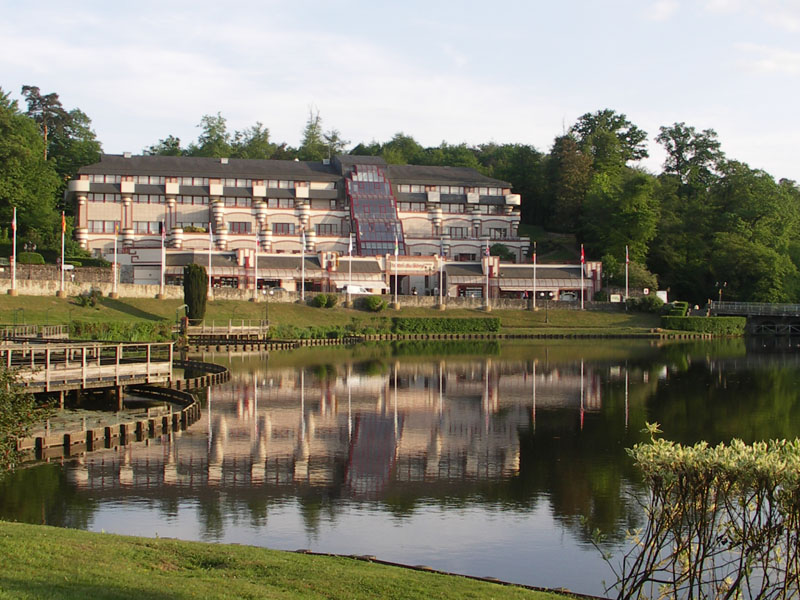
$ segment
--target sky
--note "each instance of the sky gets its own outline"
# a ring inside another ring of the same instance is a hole
[[[196,139],[202,115],[222,113],[230,131],[246,129],[261,121],[270,131],[272,141],[298,145],[310,111],[318,111],[325,129],[336,129],[353,146],[360,142],[385,142],[401,131],[424,145],[500,143],[530,144],[543,152],[582,115],[610,107],[647,132],[650,155],[640,166],[659,173],[665,156],[654,139],[660,127],[683,121],[699,130],[715,129],[726,155],[781,178],[800,180],[798,98],[800,90],[800,0],[601,0],[383,1],[315,2],[307,0],[214,2],[172,0],[125,2],[0,0],[0,88],[19,99],[22,85],[36,85],[44,93],[57,92],[66,109],[79,108],[89,116],[105,153],[138,152],[172,134],[186,144]]]

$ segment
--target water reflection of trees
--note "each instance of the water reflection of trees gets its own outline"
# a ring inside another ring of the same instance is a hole
[[[710,344],[623,343],[619,345],[515,344],[501,346],[498,354],[483,345],[465,347],[458,357],[433,354],[431,348],[406,345],[401,357],[391,345],[374,354],[318,348],[299,357],[287,352],[274,361],[263,356],[232,363],[233,377],[227,397],[220,392],[191,435],[162,443],[174,445],[178,480],[189,477],[191,484],[171,481],[147,489],[133,485],[114,494],[149,498],[165,519],[175,519],[185,500],[193,500],[204,539],[223,539],[227,523],[248,522],[255,527],[267,527],[271,511],[294,504],[310,540],[323,528],[355,504],[373,503],[397,519],[407,519],[423,507],[437,506],[443,509],[475,505],[525,514],[546,503],[556,522],[586,543],[591,530],[600,529],[613,541],[620,541],[625,530],[638,524],[640,512],[632,496],[639,491],[638,477],[624,451],[643,438],[640,429],[645,421],[659,421],[669,438],[684,442],[726,440],[736,436],[748,440],[796,435],[798,416],[797,368],[779,363],[736,363],[751,358],[740,340]],[[43,505],[47,523],[86,527],[102,495],[67,481],[57,466],[39,475],[35,468],[8,481],[0,494],[0,516],[21,520],[40,522]],[[355,497],[346,480],[352,451],[348,438],[359,411],[392,419],[396,373],[402,426],[417,439],[407,447],[375,497]],[[273,480],[264,475],[264,452],[269,462],[282,437],[259,442],[252,432],[264,431],[266,413],[285,407],[290,419],[274,426],[281,436],[298,436],[297,427],[314,419],[336,447],[334,454],[305,456],[306,469],[318,475],[304,480],[291,477],[298,444],[284,444],[286,470]],[[502,468],[479,478],[458,462],[466,442],[446,438],[477,427],[484,432],[469,443],[481,443],[488,462],[503,464],[509,451],[519,452],[514,468]],[[131,457],[146,457],[152,477],[166,452],[135,448]],[[510,437],[487,442],[482,437],[507,424],[513,425]],[[351,378],[365,387],[354,392],[352,419],[348,412],[347,382]],[[534,365],[540,385],[539,408],[534,411],[531,397]],[[449,460],[453,472],[430,468],[430,461]],[[180,454],[196,454],[192,467],[180,463]],[[212,483],[202,474],[213,466],[220,473]],[[203,430],[209,417],[213,432],[210,445]],[[582,387],[579,361],[588,351]],[[428,454],[428,449],[438,444],[445,458]],[[303,380],[294,361],[308,362]],[[477,347],[488,353],[480,358],[469,354]],[[431,417],[444,401],[445,416]],[[302,410],[299,400],[301,386],[307,386]],[[251,470],[260,460],[260,480]],[[43,500],[25,503],[26,493]],[[240,470],[230,479],[224,470]]]

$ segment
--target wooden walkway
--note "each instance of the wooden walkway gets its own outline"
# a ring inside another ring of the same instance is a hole
[[[31,393],[56,392],[76,389],[107,388],[138,384],[164,384],[172,381],[173,343],[88,343],[54,344],[11,344],[0,347],[0,364],[16,372],[21,384]]]

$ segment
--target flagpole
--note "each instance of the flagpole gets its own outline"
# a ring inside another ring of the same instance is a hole
[[[489,289],[489,259],[490,255],[488,239],[486,240],[485,257],[485,279],[486,297],[485,308],[487,312],[490,310]]]
[[[349,269],[348,278],[347,298],[347,302],[348,308],[352,306],[351,294],[352,282],[352,256],[353,236],[352,232],[349,233],[348,246],[348,252],[349,258],[348,265]]]
[[[440,238],[440,250],[439,273],[439,302],[440,308],[444,308],[443,297],[443,277],[444,255],[444,251],[443,240],[444,239]]]
[[[161,270],[160,293],[160,298],[164,299],[165,295],[165,245],[166,225],[166,221],[162,222],[161,235]]]
[[[395,299],[394,301],[395,305],[395,309],[399,309],[398,298],[398,262],[399,250],[398,239],[396,235],[395,238],[394,264],[395,270]]]
[[[60,296],[63,297],[65,296],[64,276],[64,269],[65,247],[65,215],[62,210],[62,223],[61,246],[61,268],[60,291]]]
[[[585,260],[584,247],[581,243],[581,310],[584,310],[584,297],[585,293],[584,284],[584,270]]]
[[[118,238],[118,227],[119,226],[115,225],[114,246],[114,252],[113,275],[112,298],[118,298],[117,288],[118,272],[117,260]]]
[[[532,310],[536,311],[537,284],[537,244],[534,240],[533,261],[533,284],[532,289],[533,293]]]
[[[625,275],[625,301],[627,301],[629,294],[629,252],[627,244],[626,246]]]
[[[213,231],[211,222],[210,221],[208,227],[209,235],[208,258],[208,289],[207,294],[209,298],[212,296],[212,260],[213,238]]]
[[[254,266],[254,290],[253,301],[256,302],[258,301],[258,289],[257,285],[258,281],[258,256],[259,248],[258,229],[256,225],[255,238],[255,243]]]
[[[305,238],[305,233],[304,228],[301,228],[301,291],[300,289],[301,294],[300,298],[303,303],[305,300],[304,290],[305,286],[305,245],[306,247]]]
[[[12,274],[12,283],[10,295],[14,296],[17,295],[16,280],[16,275],[17,253],[16,249],[17,243],[17,210],[14,206],[13,212],[12,225],[13,235],[12,258],[11,270]]]

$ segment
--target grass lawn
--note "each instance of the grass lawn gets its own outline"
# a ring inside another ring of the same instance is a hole
[[[129,537],[42,526],[0,522],[0,553],[4,567],[0,571],[0,599],[134,599],[141,600],[199,598],[207,599],[250,598],[353,600],[366,599],[548,599],[565,597],[560,595],[383,565],[345,558],[312,556],[252,547]]]
[[[68,323],[72,321],[87,321],[100,323],[167,320],[175,322],[183,302],[179,300],[135,299],[119,299],[101,298],[97,307],[80,307],[70,298],[63,299],[49,296],[0,296],[0,323],[7,324],[18,323],[53,324]],[[206,322],[226,322],[230,319],[264,319],[267,311],[271,325],[291,324],[298,327],[343,326],[353,323],[361,327],[386,328],[392,316],[449,318],[487,316],[483,311],[475,309],[450,309],[443,312],[434,311],[429,308],[404,308],[399,311],[389,309],[376,313],[339,307],[324,309],[290,303],[255,303],[246,301],[216,300],[207,304]],[[659,318],[654,315],[636,313],[546,309],[542,304],[538,311],[522,310],[494,310],[490,316],[501,318],[502,333],[638,334],[659,326]]]

